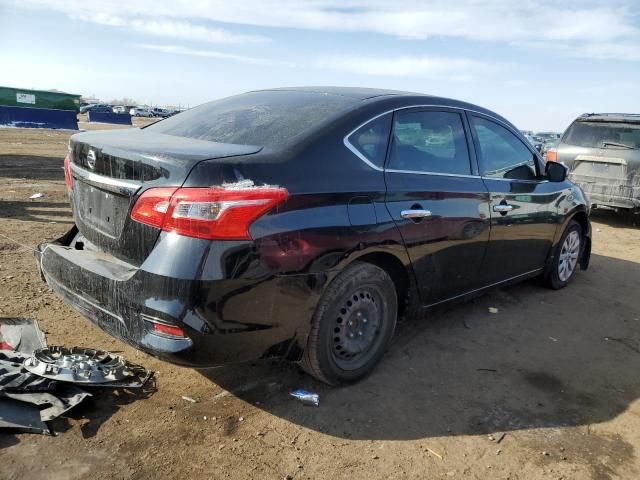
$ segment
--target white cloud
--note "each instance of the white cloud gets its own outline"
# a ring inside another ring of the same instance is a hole
[[[82,12],[91,15],[134,16],[165,16],[169,18],[197,18],[237,24],[321,30],[348,31],[362,31],[394,35],[399,37],[422,38],[441,36],[486,40],[519,40],[540,38],[553,39],[611,39],[640,33],[637,25],[633,25],[632,14],[638,12],[635,0],[568,0],[561,4],[554,0],[531,0],[524,2],[517,0],[458,0],[454,2],[447,0],[432,0],[428,2],[414,0],[392,3],[387,0],[310,0],[303,2],[295,0],[247,0],[232,3],[222,0],[199,1],[187,0],[142,0],[131,2],[116,0],[21,0],[20,4],[32,4],[72,14]]]
[[[183,55],[218,59],[252,65],[288,66],[293,66],[293,64],[286,63],[263,58],[253,57],[233,54],[211,50],[195,49],[177,45],[140,44],[139,43],[138,47],[168,54]]]
[[[443,0],[390,2],[386,0],[353,0],[346,2],[339,0],[245,0],[234,2],[219,0],[142,0],[125,2],[118,0],[13,0],[20,5],[34,5],[114,26],[127,26],[141,32],[178,38],[227,43],[244,43],[261,40],[259,36],[242,35],[189,23],[195,19],[200,23],[207,21],[263,27],[282,27],[308,30],[375,33],[409,39],[456,38],[472,41],[506,42],[515,46],[533,42],[562,42],[568,46],[567,53],[625,60],[637,60],[631,49],[640,49],[640,6],[636,0],[530,0]],[[621,42],[625,48],[611,48]],[[609,46],[598,49],[600,44]]]
[[[519,46],[535,49],[541,49],[549,51],[565,57],[600,59],[614,59],[630,61],[640,61],[640,46],[632,42],[625,41],[617,42],[591,42],[578,45],[567,43],[537,41],[539,42],[529,42],[515,43]]]
[[[88,11],[80,9],[76,11],[67,12],[71,18],[112,27],[125,28],[141,34],[163,37],[175,38],[192,41],[223,44],[253,44],[270,42],[270,38],[259,35],[252,35],[238,34],[225,29],[208,27],[180,19],[174,20],[164,17],[156,18],[152,16],[134,17],[126,17],[122,12],[118,15],[114,15],[106,11]]]
[[[195,49],[179,45],[149,44],[137,44],[138,47],[167,54],[182,55],[216,59],[252,65],[264,65],[286,67],[290,68],[299,67],[324,70],[333,70],[357,74],[378,76],[436,78],[458,81],[469,81],[478,75],[492,71],[490,65],[470,59],[426,56],[383,57],[377,56],[329,56],[303,64],[281,61],[265,58],[246,56],[205,49]]]
[[[454,58],[422,55],[418,56],[383,57],[373,56],[349,56],[327,57],[321,59],[314,64],[317,68],[338,70],[356,74],[397,77],[410,77],[439,78],[457,81],[469,81],[478,75],[489,71],[489,66],[481,62],[464,58]]]
[[[128,26],[135,31],[152,35],[184,39],[188,40],[215,43],[238,44],[261,43],[269,41],[268,37],[253,35],[245,35],[233,33],[227,30],[210,28],[184,21],[150,20],[143,20],[137,19],[129,22]]]

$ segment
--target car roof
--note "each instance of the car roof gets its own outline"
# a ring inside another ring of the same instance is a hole
[[[270,91],[275,92],[302,92],[343,96],[370,106],[378,104],[384,104],[391,110],[415,106],[431,106],[464,109],[484,114],[497,119],[517,130],[513,124],[499,114],[485,108],[466,102],[444,97],[421,93],[396,90],[359,87],[321,86],[286,87],[258,90],[254,92]],[[359,104],[355,104],[351,109],[357,109]]]
[[[640,114],[622,113],[584,113],[575,120],[578,121],[608,122],[640,123]]]
[[[267,89],[257,90],[258,91],[292,91],[335,95],[347,97],[356,100],[364,100],[381,96],[400,95],[416,95],[427,96],[427,95],[402,91],[387,89],[382,89],[359,87],[322,86],[311,86],[307,87],[287,87]]]

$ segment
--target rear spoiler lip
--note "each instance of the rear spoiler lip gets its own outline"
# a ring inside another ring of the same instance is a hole
[[[118,150],[152,158],[158,156],[178,159],[182,158],[198,161],[236,156],[251,155],[261,152],[265,147],[261,145],[255,145],[215,142],[204,139],[150,132],[137,128],[122,129],[95,131],[84,131],[71,136],[69,143],[72,148],[77,144],[83,144],[98,150]]]

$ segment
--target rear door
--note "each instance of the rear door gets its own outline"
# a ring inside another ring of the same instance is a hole
[[[507,125],[495,119],[478,114],[468,114],[478,157],[480,172],[490,196],[491,233],[483,270],[486,285],[497,282],[542,268],[549,252],[556,232],[558,219],[558,202],[564,194],[565,183],[553,183],[543,179],[542,165],[532,147],[525,142]]]
[[[464,114],[457,110],[442,108],[419,108],[396,111],[394,115],[391,140],[385,172],[387,188],[386,205],[400,231],[412,263],[423,304],[432,304],[459,295],[479,286],[480,270],[489,235],[489,195],[476,169],[468,128]]]

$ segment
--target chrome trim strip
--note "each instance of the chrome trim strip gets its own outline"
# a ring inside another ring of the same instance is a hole
[[[116,193],[131,196],[135,194],[140,188],[142,185],[136,182],[108,177],[84,170],[71,162],[71,168],[72,176],[76,176],[84,182],[93,186]]]
[[[370,167],[377,171],[384,171],[383,168],[379,167],[374,164],[358,151],[356,147],[351,144],[348,139],[353,134],[362,127],[367,124],[375,120],[380,117],[388,114],[394,110],[390,110],[377,115],[371,118],[354,129],[350,132],[343,138],[343,142],[345,146],[361,160]]]
[[[373,169],[377,171],[383,171],[383,169],[379,167],[378,167],[372,163],[357,150],[348,140],[348,136],[352,135],[350,134],[344,138],[343,142],[346,147],[361,160],[366,164]]]
[[[385,173],[405,173],[422,175],[443,176],[453,177],[472,178],[482,178],[478,175],[462,174],[452,174],[435,172],[421,171],[400,170],[396,169],[387,169]]]
[[[538,268],[500,281],[457,295],[434,303],[422,307],[427,308],[434,306],[453,300],[496,286],[519,278],[524,277],[540,272],[544,270],[544,268]]]
[[[424,104],[419,105],[412,105],[399,107],[391,110],[386,111],[375,116],[360,124],[343,138],[343,142],[345,146],[361,160],[366,164],[375,170],[380,171],[385,170],[373,164],[352,145],[348,139],[351,135],[364,126],[380,117],[397,111],[415,108],[437,108],[457,110],[464,112],[470,112],[479,114],[490,118],[510,130],[512,127],[500,119],[487,113],[461,107],[440,105]],[[396,170],[391,170],[387,169],[386,172],[419,174],[440,175],[467,177],[475,178],[479,175],[439,174],[431,172],[423,172]]]
[[[534,183],[536,184],[547,183],[550,181],[545,179],[537,180],[514,179],[505,178],[501,177],[493,177],[481,176],[482,179],[485,180],[506,181],[511,182],[515,181],[521,183]]]

